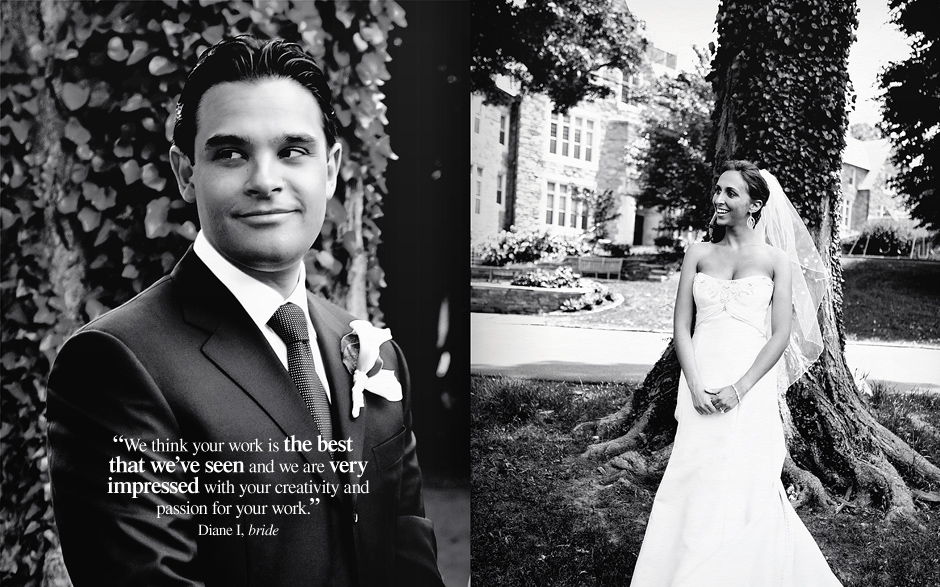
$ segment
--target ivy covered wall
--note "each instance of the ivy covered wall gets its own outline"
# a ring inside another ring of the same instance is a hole
[[[264,37],[279,36],[302,43],[318,60],[331,81],[345,156],[336,198],[331,199],[322,233],[306,261],[309,287],[363,317],[382,322],[378,301],[384,275],[376,254],[382,233],[376,224],[386,192],[383,176],[392,154],[381,86],[388,78],[389,47],[407,22],[404,9],[393,1],[290,2],[283,0],[185,0],[98,2],[39,0],[2,3],[0,118],[0,247],[2,251],[2,405],[0,409],[2,468],[0,581],[7,585],[40,585],[46,564],[50,582],[63,581],[50,505],[45,449],[44,382],[58,347],[76,327],[129,299],[169,270],[196,236],[196,211],[181,200],[168,166],[168,150],[177,98],[185,77],[201,51],[225,36],[246,33]]]

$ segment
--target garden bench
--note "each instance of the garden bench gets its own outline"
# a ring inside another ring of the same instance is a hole
[[[498,279],[504,279],[511,280],[518,276],[532,270],[529,268],[514,268],[494,266],[471,265],[471,279],[491,281]]]
[[[619,281],[624,258],[604,257],[580,257],[578,260],[578,270],[581,275],[593,274],[599,277],[603,273],[606,279],[610,279],[612,274]]]

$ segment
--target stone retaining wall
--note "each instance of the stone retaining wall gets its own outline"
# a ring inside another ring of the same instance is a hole
[[[535,314],[554,311],[558,310],[565,300],[578,298],[589,290],[579,288],[543,288],[516,286],[494,283],[479,283],[473,282],[471,286],[471,293],[470,308],[472,312],[516,314]]]

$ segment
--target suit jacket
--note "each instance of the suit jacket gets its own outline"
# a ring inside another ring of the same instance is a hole
[[[284,446],[285,438],[317,441],[316,427],[286,369],[236,299],[190,249],[169,275],[125,304],[88,324],[66,342],[54,363],[48,386],[49,449],[54,508],[67,568],[76,587],[113,585],[158,586],[441,585],[432,525],[424,516],[411,416],[408,370],[396,344],[382,344],[383,367],[394,369],[403,387],[404,400],[395,403],[367,392],[359,418],[351,418],[351,376],[342,363],[340,341],[353,317],[339,308],[308,294],[310,313],[330,383],[335,439],[352,439],[351,452],[334,452],[333,462],[367,461],[363,474],[332,471],[329,453]],[[153,472],[147,460],[199,461],[199,472]],[[115,482],[187,483],[182,493],[162,484],[133,496]],[[151,450],[155,441],[184,441],[186,452]],[[120,437],[146,440],[149,450],[143,453],[128,450]],[[208,451],[196,452],[198,442],[217,443]],[[292,506],[296,513],[276,513],[274,506]],[[358,484],[360,493],[344,493],[345,484]],[[339,488],[335,496],[322,492],[331,486]]]

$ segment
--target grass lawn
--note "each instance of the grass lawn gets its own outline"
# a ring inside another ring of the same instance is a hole
[[[886,342],[908,344],[940,345],[940,263],[897,260],[865,259],[844,259],[844,324],[848,339],[857,342]],[[531,321],[559,326],[660,331],[671,332],[674,303],[678,284],[678,273],[664,281],[602,281],[614,292],[623,296],[624,302],[618,306],[596,312],[562,313],[531,317]]]
[[[843,261],[844,291],[844,318],[846,332],[850,339],[895,342],[910,342],[940,345],[940,263],[897,260],[867,259],[847,259]]]
[[[633,388],[620,384],[585,384],[471,377],[472,537],[472,575],[475,584],[509,586],[591,586],[628,585],[659,479],[652,478],[601,485],[598,463],[578,457],[592,439],[571,432],[578,423],[593,420],[617,410],[629,397]],[[803,509],[799,513],[845,587],[910,586],[940,585],[940,507],[921,512],[926,531],[904,525],[885,526],[880,512],[861,508],[844,508],[840,513]],[[893,395],[882,391],[874,395],[872,406],[880,421],[919,448],[924,455],[936,462],[940,459],[940,399],[937,395]]]

